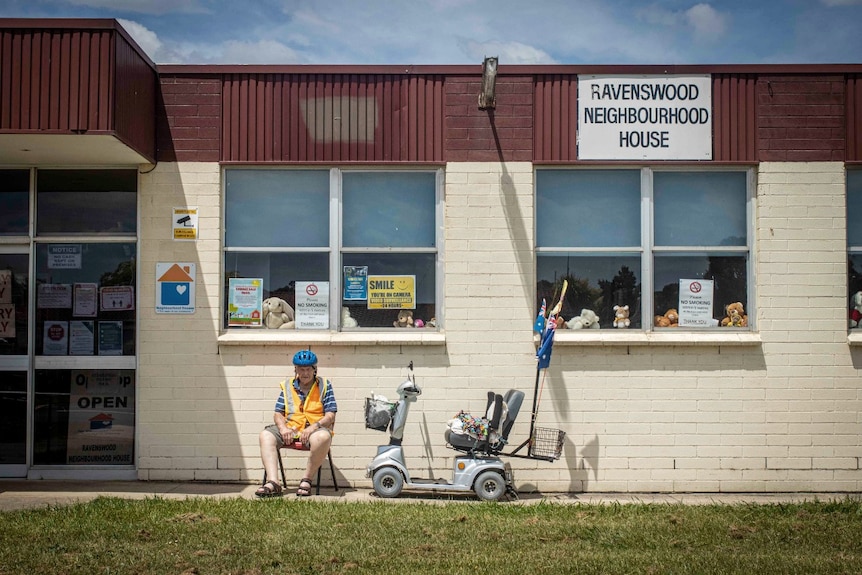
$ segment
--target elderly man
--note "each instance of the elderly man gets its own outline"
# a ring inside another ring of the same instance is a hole
[[[330,448],[337,409],[337,405],[330,380],[317,376],[317,357],[311,350],[303,350],[296,353],[293,358],[295,377],[280,383],[281,392],[276,403],[273,418],[275,423],[268,426],[261,432],[259,437],[261,456],[266,474],[266,482],[254,493],[258,498],[282,496],[283,488],[277,481],[279,448],[286,447],[310,451],[304,475],[295,494],[302,497],[311,495],[311,479],[320,467]]]

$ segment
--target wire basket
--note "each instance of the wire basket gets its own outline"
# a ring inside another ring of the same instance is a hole
[[[385,432],[389,426],[397,404],[395,403],[373,397],[365,398],[365,427],[367,428]]]
[[[535,427],[530,450],[530,457],[543,460],[554,461],[560,458],[566,434],[564,431],[556,429]]]

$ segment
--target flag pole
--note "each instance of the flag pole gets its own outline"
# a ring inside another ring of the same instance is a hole
[[[540,378],[542,373],[541,360],[537,355],[537,368],[534,386],[533,403],[531,413],[531,419],[528,439],[518,446],[510,455],[514,455],[524,447],[528,445],[528,457],[532,456],[533,439],[538,407]],[[551,323],[556,321],[556,316],[561,312],[568,285],[568,281],[564,279],[558,303],[549,312],[545,322],[540,341],[540,350],[541,344],[550,329],[556,329],[556,325],[552,328],[549,327]]]

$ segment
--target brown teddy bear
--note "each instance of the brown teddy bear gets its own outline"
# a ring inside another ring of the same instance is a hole
[[[671,308],[666,311],[664,315],[656,315],[654,318],[654,327],[678,327],[679,323],[679,316],[677,311],[675,308]]]
[[[266,327],[270,329],[295,329],[295,321],[294,310],[284,299],[277,297],[270,297],[263,300],[263,322]]]
[[[614,311],[614,319],[613,323],[614,327],[619,328],[627,328],[630,326],[629,311],[629,306],[627,305],[623,306],[615,305],[613,309]]]
[[[398,314],[398,319],[392,323],[394,327],[406,328],[410,328],[414,327],[413,311],[409,310],[400,310]]]
[[[726,317],[721,320],[721,326],[726,327],[748,327],[747,315],[745,314],[743,304],[740,302],[735,302],[725,306]]]

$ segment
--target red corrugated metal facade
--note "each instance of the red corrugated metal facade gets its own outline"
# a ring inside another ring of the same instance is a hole
[[[858,75],[849,75],[847,82],[847,107],[846,120],[847,144],[846,161],[853,162],[862,162],[862,74]]]
[[[444,158],[443,133],[444,77],[439,75],[305,74],[226,74],[223,85],[222,160],[229,162],[442,162]]]
[[[0,131],[11,132],[62,134],[73,133],[112,133],[135,148],[146,157],[155,159],[154,116],[155,111],[156,73],[153,65],[132,46],[115,21],[101,21],[78,30],[70,20],[64,27],[60,21],[47,28],[34,27],[9,21],[0,30]]]

